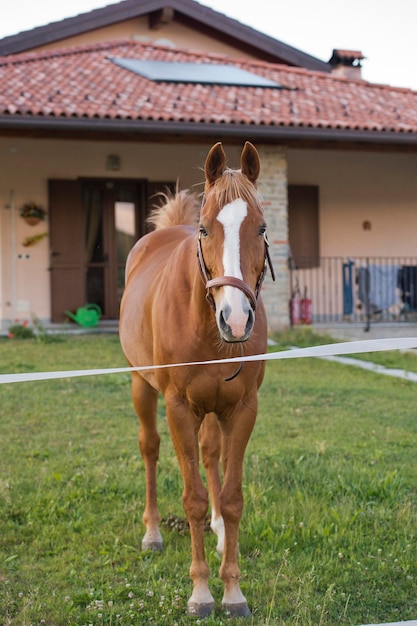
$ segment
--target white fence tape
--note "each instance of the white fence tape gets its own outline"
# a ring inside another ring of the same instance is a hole
[[[366,353],[417,348],[417,337],[408,338],[391,338],[329,344],[313,347],[292,349],[280,352],[275,352],[264,354],[207,361],[200,361],[160,365],[133,367],[63,371],[4,374],[0,375],[0,384],[48,380],[119,373],[137,371],[147,371],[175,367],[181,367],[193,365],[210,365],[228,363],[237,363],[253,361],[263,361],[340,355]]]

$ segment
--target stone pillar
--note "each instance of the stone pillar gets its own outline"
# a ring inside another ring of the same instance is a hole
[[[267,231],[270,244],[270,253],[277,281],[273,282],[268,271],[262,291],[262,295],[267,313],[270,331],[276,331],[289,326],[289,281],[288,258],[288,204],[287,181],[287,168],[286,151],[284,147],[272,145],[260,145],[258,149],[261,162],[261,170],[258,184],[268,229]]]

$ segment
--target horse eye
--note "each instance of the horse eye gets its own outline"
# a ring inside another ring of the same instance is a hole
[[[208,235],[208,233],[204,226],[200,225],[199,227],[199,231],[200,237],[207,237]]]
[[[267,228],[266,224],[262,224],[259,228],[259,232],[258,230],[260,236],[263,236],[265,233]]]

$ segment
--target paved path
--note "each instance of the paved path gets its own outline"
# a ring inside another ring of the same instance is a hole
[[[316,357],[321,359],[358,367],[381,374],[400,378],[414,382],[417,382],[417,373],[399,369],[393,369],[370,362],[348,357],[338,356],[326,356],[322,357]]]
[[[397,622],[393,622],[381,624],[375,624],[365,625],[368,626],[417,626],[417,620],[409,620],[411,621]]]
[[[406,370],[389,368],[378,364],[354,358],[342,356],[317,356],[316,358],[321,358],[319,359],[330,361],[357,367],[378,373],[407,380],[414,382],[417,382],[417,372],[410,372]],[[275,341],[271,339],[267,341],[269,345],[278,345]],[[293,349],[298,348],[295,345]]]
[[[413,336],[417,335],[417,323],[397,323],[376,323],[370,326],[369,331],[365,332],[364,328],[364,324],[340,323],[332,325],[326,324],[314,324],[313,330],[320,334],[328,334],[341,341],[350,341],[366,339],[375,339],[401,337]]]

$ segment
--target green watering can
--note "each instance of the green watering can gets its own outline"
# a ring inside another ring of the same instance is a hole
[[[83,307],[78,308],[75,314],[69,311],[65,311],[65,314],[81,326],[86,327],[92,327],[97,326],[102,313],[101,309],[98,305],[94,304],[88,304]]]

